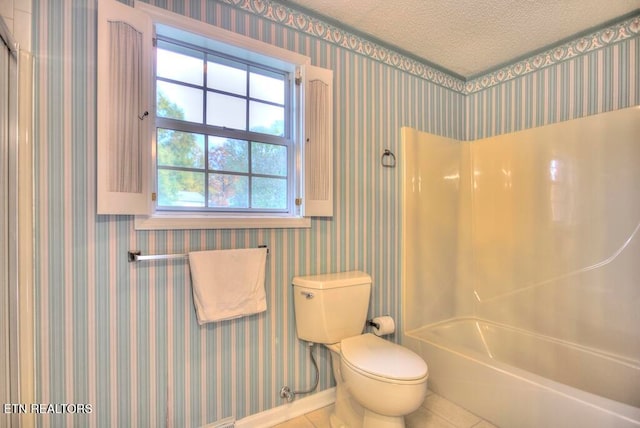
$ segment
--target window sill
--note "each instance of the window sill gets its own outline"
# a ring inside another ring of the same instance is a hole
[[[135,230],[177,230],[200,229],[258,229],[281,228],[311,228],[311,218],[300,217],[279,216],[222,216],[200,215],[191,213],[187,214],[167,213],[156,214],[149,216],[135,216]]]

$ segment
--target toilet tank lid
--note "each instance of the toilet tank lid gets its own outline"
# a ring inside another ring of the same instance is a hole
[[[332,273],[318,275],[300,276],[293,277],[292,285],[315,289],[327,289],[348,286],[367,284],[371,284],[372,280],[369,274],[359,271],[350,271],[346,272]]]

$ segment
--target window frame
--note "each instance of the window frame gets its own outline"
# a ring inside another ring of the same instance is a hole
[[[198,46],[194,46],[162,35],[156,35],[156,62],[158,57],[157,50],[161,48],[171,52],[189,51],[200,54],[199,59],[203,62],[202,85],[161,76],[156,72],[154,76],[155,87],[157,95],[158,82],[166,82],[201,91],[203,108],[200,122],[156,116],[154,131],[157,139],[161,129],[201,135],[204,139],[204,164],[202,168],[189,166],[161,165],[157,155],[155,164],[156,182],[159,181],[160,170],[192,172],[204,175],[204,206],[198,207],[160,205],[161,197],[157,186],[158,197],[155,202],[155,212],[185,212],[224,213],[239,215],[249,213],[269,215],[275,213],[286,215],[295,212],[295,185],[297,179],[295,169],[296,145],[294,139],[293,125],[296,121],[294,115],[296,89],[293,76],[290,70],[277,69]],[[213,174],[219,173],[247,178],[247,207],[209,207],[210,192],[208,178]],[[217,170],[210,165],[208,159],[209,137],[230,139],[244,141],[247,147],[247,171]],[[237,98],[245,102],[244,115],[245,129],[237,129],[208,123],[209,94],[220,94]],[[224,64],[226,62],[242,66],[245,71],[245,94],[233,93],[209,86],[208,79],[210,75],[208,63]],[[277,175],[257,172],[253,170],[252,156],[254,143],[285,147],[286,175]],[[285,181],[285,206],[281,208],[265,208],[253,207],[253,179],[274,178]],[[252,102],[268,105],[272,105],[282,108],[284,123],[283,135],[263,133],[250,130]],[[277,78],[283,82],[283,99],[281,103],[255,97],[251,93],[251,75],[260,75]],[[160,149],[156,145],[156,153]]]
[[[137,230],[263,228],[308,228],[312,225],[309,217],[304,217],[297,200],[304,193],[301,167],[304,148],[302,141],[304,122],[302,107],[303,95],[299,85],[293,85],[296,93],[292,95],[293,103],[290,114],[292,118],[291,137],[294,153],[291,173],[293,177],[289,196],[292,200],[288,212],[267,212],[179,211],[157,210],[155,200],[150,215],[135,215],[135,226]],[[137,1],[134,8],[149,15],[153,23],[155,32],[161,32],[164,36],[202,46],[210,50],[233,56],[234,50],[243,49],[248,60],[275,68],[288,69],[295,79],[300,79],[304,73],[304,67],[311,65],[308,57],[186,17]],[[156,121],[153,113],[152,124],[152,168],[151,189],[157,189],[157,176]],[[154,48],[153,93],[153,111],[155,114],[155,50]]]

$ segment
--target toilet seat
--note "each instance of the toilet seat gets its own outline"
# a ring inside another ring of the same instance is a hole
[[[342,361],[355,371],[365,376],[386,382],[397,383],[419,383],[424,381],[428,374],[428,368],[423,359],[412,351],[400,345],[387,341],[372,334],[367,333],[342,340],[340,344]]]

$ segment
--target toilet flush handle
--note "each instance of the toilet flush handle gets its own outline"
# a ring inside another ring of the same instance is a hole
[[[314,294],[310,292],[301,291],[300,294],[304,295],[306,299],[310,299],[314,298]]]

